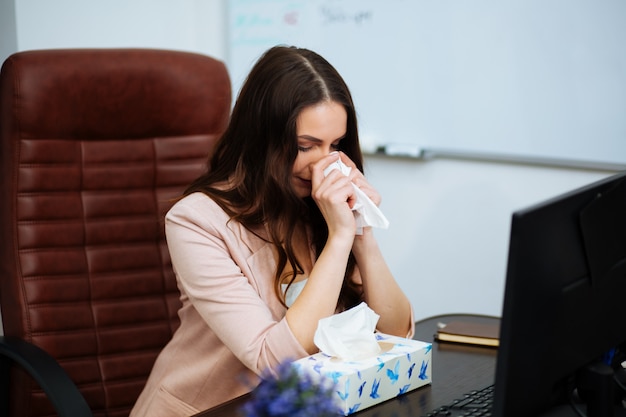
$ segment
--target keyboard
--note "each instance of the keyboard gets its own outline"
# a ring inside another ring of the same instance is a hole
[[[479,417],[487,417],[492,416],[494,385],[482,389],[469,392],[462,397],[453,401],[449,404],[438,408],[425,415],[424,417],[459,417],[464,416]]]

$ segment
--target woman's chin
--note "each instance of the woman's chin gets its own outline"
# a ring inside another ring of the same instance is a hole
[[[311,194],[311,182],[309,181],[304,180],[300,179],[296,179],[294,186],[294,189],[297,195],[302,198],[309,197]]]

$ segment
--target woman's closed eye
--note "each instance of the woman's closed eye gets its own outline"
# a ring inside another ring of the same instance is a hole
[[[314,146],[298,145],[297,147],[298,151],[303,152],[307,152],[313,149]],[[338,151],[340,148],[340,144],[338,143],[334,143],[330,145],[331,150],[334,151]]]

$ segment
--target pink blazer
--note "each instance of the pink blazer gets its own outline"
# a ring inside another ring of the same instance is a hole
[[[179,311],[181,325],[157,359],[147,383],[131,413],[131,417],[158,417],[189,416],[219,404],[251,390],[258,381],[257,375],[267,368],[286,360],[304,357],[308,354],[295,338],[287,324],[285,317],[286,310],[275,294],[273,281],[277,265],[273,247],[258,236],[267,236],[263,228],[251,232],[237,222],[229,222],[229,217],[213,200],[201,193],[195,193],[184,198],[175,204],[166,216],[165,222],[168,245],[182,300],[182,307]],[[406,337],[413,337],[412,327]]]
[[[202,193],[195,193],[177,202],[167,214],[165,222],[169,250],[181,294],[182,306],[179,312],[181,324],[172,339],[159,355],[145,388],[131,413],[131,417],[187,416],[204,410],[249,391],[257,382],[256,374],[285,360],[304,357],[308,354],[293,335],[285,320],[286,310],[274,293],[273,282],[277,266],[272,246],[236,222],[229,222],[228,215],[212,200]],[[254,232],[264,236],[263,229]]]

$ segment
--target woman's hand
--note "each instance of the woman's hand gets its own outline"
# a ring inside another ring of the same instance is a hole
[[[349,158],[343,153],[339,153],[342,161],[345,165],[351,168],[351,171],[348,177],[354,185],[355,185],[362,191],[379,207],[381,201],[381,197],[379,193],[371,185],[366,179],[363,174]]]
[[[355,165],[344,155],[340,153],[332,153],[317,162],[311,166],[312,180],[312,197],[318,206],[327,223],[329,230],[329,237],[337,234],[349,236],[353,238],[356,228],[356,224],[352,210],[351,210],[355,203],[356,195],[351,179],[352,175],[348,176],[343,175],[339,170],[333,170],[329,172],[327,176],[324,176],[324,170],[333,163],[334,163],[343,155],[342,162],[345,158],[353,166]],[[359,171],[354,168],[353,171]]]

